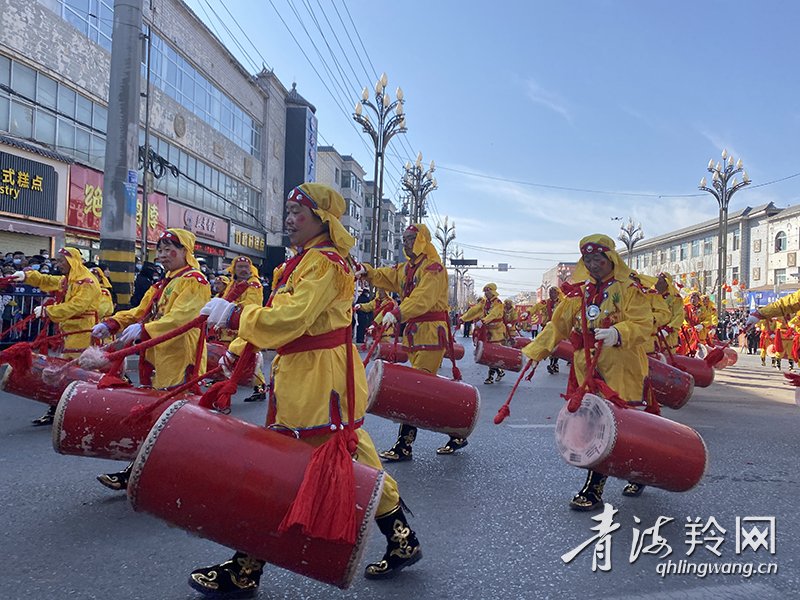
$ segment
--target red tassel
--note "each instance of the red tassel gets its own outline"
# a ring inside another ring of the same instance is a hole
[[[199,405],[205,408],[214,409],[222,411],[226,410],[230,408],[231,400],[232,395],[236,393],[237,387],[236,379],[232,377],[231,379],[214,383],[203,395],[199,403]]]
[[[454,365],[452,370],[453,380],[456,381],[462,381],[462,375],[459,368],[458,367]]]
[[[292,504],[279,527],[279,532],[283,533],[298,524],[304,534],[314,538],[354,545],[356,536],[355,500],[353,466],[349,448],[350,436],[340,430],[322,445],[315,449],[305,472],[303,481]]]
[[[0,363],[7,363],[15,371],[19,374],[27,373],[31,369],[32,363],[32,347],[30,343],[24,342],[19,342],[0,353]]]
[[[501,424],[510,414],[510,407],[504,403],[500,408],[494,418],[494,423],[497,425]]]

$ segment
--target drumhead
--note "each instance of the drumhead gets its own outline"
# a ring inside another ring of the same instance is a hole
[[[372,363],[366,377],[368,390],[368,395],[366,411],[368,412],[377,398],[383,378],[383,372],[386,362],[380,359],[375,359]]]
[[[482,356],[484,349],[484,342],[482,341],[478,341],[475,347],[474,354],[474,361],[479,362],[482,357]]]
[[[6,363],[4,372],[0,381],[0,390],[5,390],[8,380],[11,375],[13,368],[11,365],[7,364]]]
[[[617,434],[617,425],[613,413],[606,400],[592,394],[586,394],[578,410],[574,413],[570,413],[565,405],[558,415],[555,432],[556,444],[559,454],[567,463],[577,467],[590,468],[608,457],[615,445]]]
[[[63,423],[67,405],[75,394],[78,385],[86,382],[78,381],[72,381],[65,389],[57,406],[51,431],[52,435],[52,441],[53,447],[56,453],[61,453],[61,441],[65,435],[63,432]]]

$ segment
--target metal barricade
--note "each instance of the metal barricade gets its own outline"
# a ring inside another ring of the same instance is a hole
[[[6,332],[27,317],[32,314],[34,308],[42,304],[49,295],[34,287],[22,284],[12,284],[0,290],[0,314],[2,314],[2,327],[1,332],[5,333],[0,339],[0,348],[4,348],[22,341],[32,341],[39,334],[42,322],[38,319],[32,319],[18,331]],[[51,333],[55,333],[55,327],[51,324]]]

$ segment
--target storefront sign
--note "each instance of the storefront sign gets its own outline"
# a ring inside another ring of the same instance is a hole
[[[170,228],[182,228],[192,232],[200,240],[208,240],[222,245],[227,246],[229,241],[229,221],[195,209],[189,208],[170,200],[169,205],[169,215],[168,222]]]
[[[67,226],[73,228],[99,234],[100,228],[103,204],[103,173],[77,165],[72,165],[70,169],[70,185],[67,216]],[[148,242],[155,243],[166,228],[167,204],[167,198],[161,193],[150,193],[148,197]],[[142,213],[142,194],[140,189],[138,192],[136,210],[137,239],[141,239]]]
[[[222,257],[225,256],[225,250],[220,248],[213,247],[205,244],[195,243],[195,253],[199,253],[214,256],[218,256]]]
[[[0,152],[0,211],[51,220],[56,220],[57,191],[58,176],[53,166],[31,160],[12,154]]]
[[[240,251],[246,254],[254,254],[263,255],[266,246],[264,234],[251,229],[236,225],[231,225],[232,233],[231,250]]]

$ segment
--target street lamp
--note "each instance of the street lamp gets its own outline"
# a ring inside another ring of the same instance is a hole
[[[752,183],[745,170],[741,159],[735,162],[733,156],[728,154],[727,150],[723,150],[722,155],[723,163],[718,162],[715,164],[713,159],[709,160],[707,167],[708,172],[712,173],[712,186],[708,188],[706,177],[702,178],[698,187],[714,196],[719,206],[718,257],[717,295],[718,310],[722,311],[723,289],[726,271],[728,210],[731,197],[740,189]],[[737,182],[736,175],[742,172],[742,182]]]
[[[559,285],[559,287],[569,279],[572,274],[573,270],[571,266],[561,263],[557,266],[557,274]]]
[[[631,217],[626,224],[620,226],[620,232],[618,239],[624,243],[627,249],[626,261],[630,262],[632,250],[636,243],[644,238],[641,223],[634,223]]]
[[[398,133],[403,133],[407,132],[403,107],[404,101],[402,89],[398,87],[396,91],[396,98],[393,102],[385,90],[388,82],[388,77],[384,72],[375,85],[374,103],[369,99],[370,95],[369,90],[365,87],[362,92],[361,100],[356,103],[353,117],[363,128],[364,132],[369,134],[374,144],[375,156],[374,175],[375,179],[372,218],[372,247],[371,252],[373,265],[379,266],[380,258],[380,212],[383,189],[384,157],[386,149],[391,138]],[[370,117],[370,113],[364,113],[365,105],[374,117],[375,123]]]
[[[438,187],[436,178],[433,175],[435,168],[435,164],[432,159],[429,166],[425,171],[422,162],[422,153],[420,152],[417,157],[416,162],[412,165],[409,161],[405,165],[405,172],[401,180],[401,185],[411,195],[411,222],[416,223],[421,222],[422,217],[426,214],[424,203],[427,195]]]

